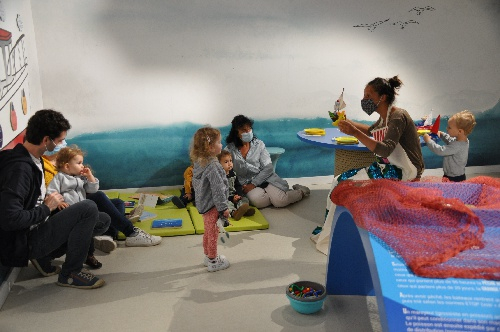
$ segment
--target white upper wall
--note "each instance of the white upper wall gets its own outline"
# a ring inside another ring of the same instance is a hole
[[[500,78],[497,72],[500,65],[500,12],[497,0],[381,1],[349,1],[229,0],[225,1],[119,0],[46,0],[31,2],[40,65],[44,107],[52,107],[63,112],[73,124],[71,135],[87,132],[150,126],[186,121],[203,124],[226,125],[235,114],[243,113],[258,119],[288,117],[325,117],[344,87],[348,114],[354,119],[368,119],[359,108],[365,83],[377,76],[390,77],[399,73],[404,85],[396,102],[417,118],[434,109],[434,114],[451,114],[466,108],[475,111],[487,110],[498,102],[500,95]]]
[[[25,129],[27,122],[32,113],[42,107],[42,93],[40,85],[39,67],[35,39],[35,32],[33,24],[30,0],[0,0],[0,27],[4,36],[10,35],[10,40],[3,36],[1,41],[2,49],[0,63],[0,134],[1,148],[14,139]],[[23,103],[23,92],[25,98]]]

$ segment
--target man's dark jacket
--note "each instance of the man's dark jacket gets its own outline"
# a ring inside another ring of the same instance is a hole
[[[0,151],[0,261],[4,266],[19,267],[28,265],[29,255],[28,239],[30,227],[44,221],[50,214],[50,209],[44,203],[35,208],[37,200],[41,193],[42,173],[32,159],[28,151],[22,144],[18,144],[12,149]]]

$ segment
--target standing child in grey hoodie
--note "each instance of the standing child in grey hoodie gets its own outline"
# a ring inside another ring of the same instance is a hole
[[[223,218],[227,219],[229,215],[227,200],[229,194],[227,177],[216,156],[221,152],[222,148],[220,130],[208,127],[198,129],[194,136],[192,146],[190,150],[190,157],[193,163],[193,186],[196,193],[196,208],[203,217],[204,225],[203,246],[205,255],[204,264],[210,272],[226,269],[230,265],[225,256],[217,254],[217,245],[219,230],[217,224],[218,218]]]

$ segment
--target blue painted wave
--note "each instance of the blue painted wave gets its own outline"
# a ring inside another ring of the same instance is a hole
[[[86,152],[85,163],[90,164],[101,184],[101,189],[146,187],[183,185],[183,171],[190,165],[188,151],[192,136],[201,125],[187,122],[156,128],[147,128],[79,135],[71,139],[69,143],[78,145]],[[269,120],[255,120],[254,133],[269,146],[283,147],[286,151],[279,159],[276,170],[279,175],[286,178],[308,177],[333,175],[334,154],[332,149],[316,147],[301,141],[295,136],[298,131],[312,127],[327,128],[332,126],[329,118],[301,119],[284,118]],[[497,104],[493,109],[477,115],[477,127],[470,136],[470,149],[468,166],[500,165],[500,154],[494,153],[500,145],[500,135],[498,135],[498,125],[500,118],[500,104]],[[426,168],[442,168],[442,158],[434,155],[424,147],[423,151]],[[229,126],[219,127],[224,138],[229,132]],[[445,118],[441,122],[440,130],[446,131],[447,122]]]

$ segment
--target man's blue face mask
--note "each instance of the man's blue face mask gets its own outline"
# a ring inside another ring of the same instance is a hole
[[[64,140],[62,140],[59,144],[55,145],[55,147],[52,151],[48,151],[48,150],[44,152],[44,155],[49,156],[51,156],[58,153],[61,149],[67,146],[67,142]],[[51,141],[55,144],[52,140],[51,138]]]

